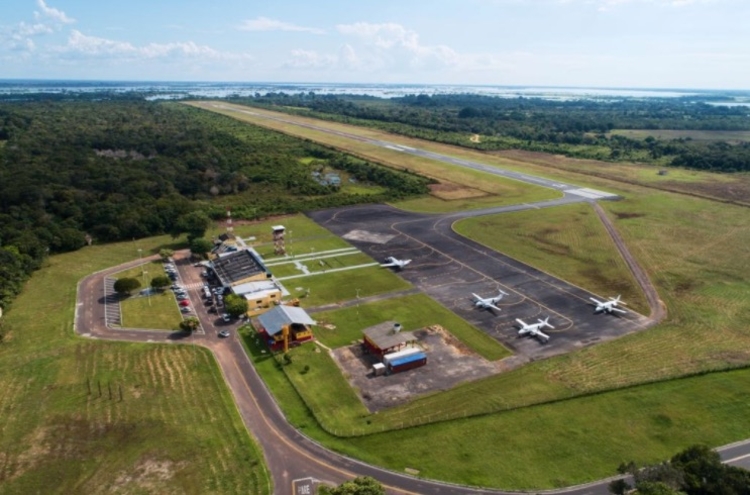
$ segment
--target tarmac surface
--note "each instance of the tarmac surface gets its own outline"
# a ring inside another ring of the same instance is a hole
[[[590,296],[602,300],[617,294],[597,295],[489,249],[454,232],[450,226],[460,218],[580,201],[572,197],[536,204],[519,205],[447,215],[430,215],[410,213],[384,205],[372,205],[338,208],[308,213],[312,219],[376,259],[383,260],[387,255],[413,261],[397,273],[434,299],[512,350],[516,356],[507,359],[510,368],[531,361],[565,353],[641,330],[653,324],[653,320],[631,311],[621,315],[595,313]],[[518,337],[518,318],[530,324],[546,317],[555,328],[543,330],[551,337],[546,344],[532,337]],[[501,310],[475,308],[471,294],[475,293],[484,298],[498,295],[498,289],[508,293],[497,305]]]

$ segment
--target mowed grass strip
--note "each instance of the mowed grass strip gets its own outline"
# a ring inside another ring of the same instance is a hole
[[[312,140],[400,170],[407,169],[429,177],[468,187],[491,195],[492,200],[485,199],[476,205],[470,201],[448,202],[441,200],[430,201],[415,204],[417,211],[457,211],[468,208],[473,208],[539,201],[559,197],[560,193],[553,190],[519,182],[469,169],[384,148],[370,144],[289,123],[270,120],[261,116],[244,113],[249,107],[221,102],[189,102],[192,106],[223,114],[241,121],[279,131],[293,136]],[[391,141],[422,145],[422,141],[406,139],[378,131],[302,117],[287,115],[252,107],[251,112],[301,123],[312,124],[326,129],[339,130],[353,134],[384,139]],[[405,209],[413,206],[408,202],[395,204]],[[482,154],[476,154],[474,158],[484,162]],[[455,155],[457,149],[448,148]],[[436,210],[424,210],[431,206]]]
[[[462,220],[453,225],[455,231],[495,250],[601,296],[603,298],[621,296],[631,310],[648,315],[649,309],[644,295],[592,207],[585,203],[550,208],[479,217]]]
[[[340,303],[356,299],[358,293],[361,298],[411,288],[410,284],[390,271],[376,266],[332,272],[289,280],[284,283],[293,296],[301,296],[308,294],[301,302],[303,307],[307,308],[336,303]]]
[[[343,309],[315,314],[316,321],[320,324],[315,330],[316,337],[328,347],[335,348],[345,346],[362,339],[362,329],[390,320],[401,323],[405,331],[414,331],[438,323],[474,352],[488,360],[499,360],[512,354],[498,342],[465,321],[427,296],[422,294],[408,296],[384,300]],[[333,329],[326,328],[324,324],[334,325]]]
[[[182,315],[179,309],[174,294],[169,290],[146,296],[134,296],[120,301],[122,321],[122,327],[127,328],[153,329],[170,331],[179,329],[179,325],[182,320]]]
[[[73,335],[76,285],[83,275],[139,257],[131,242],[104,246],[86,247],[77,252],[51,257],[46,267],[36,272],[4,319],[5,340],[0,345],[0,407],[3,412],[3,428],[0,437],[0,455],[4,460],[2,491],[6,493],[242,493],[272,493],[260,450],[248,435],[212,355],[202,348],[178,345],[132,344],[84,340]],[[141,240],[141,245],[149,254],[172,242],[168,237]]]
[[[750,370],[714,374],[651,385],[514,411],[350,439],[348,451],[367,461],[383,465],[396,471],[412,468],[420,471],[420,476],[471,485],[498,487],[510,490],[536,490],[558,488],[592,481],[615,475],[619,463],[635,460],[640,463],[660,462],[692,444],[701,443],[716,446],[747,437],[750,426],[750,410],[746,398],[750,390]]]
[[[313,343],[308,343],[289,350],[288,361],[281,359],[282,367],[286,375],[322,427],[332,433],[339,435],[349,435],[362,431],[365,424],[363,418],[370,414],[345,378],[332,356]]]

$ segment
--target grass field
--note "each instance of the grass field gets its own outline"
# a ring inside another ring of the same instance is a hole
[[[182,314],[178,308],[177,302],[172,292],[170,290],[148,296],[135,296],[121,301],[122,326],[126,328],[177,330],[182,319]]]
[[[348,345],[353,341],[362,340],[362,329],[390,320],[397,321],[403,325],[405,331],[413,331],[435,324],[440,324],[469,348],[488,360],[499,360],[512,354],[495,340],[480,331],[427,296],[422,294],[409,296],[370,303],[344,309],[316,314],[315,319],[321,324],[316,329],[316,337],[328,347],[336,348]],[[322,323],[335,325],[335,329],[326,329]]]
[[[3,493],[272,493],[260,452],[241,421],[215,361],[208,351],[188,346],[142,345],[93,341],[75,337],[72,329],[77,280],[91,272],[138,257],[131,242],[104,246],[87,247],[77,252],[50,258],[47,266],[35,274],[15,303],[14,308],[3,317],[6,337],[0,345],[0,408],[3,420],[0,442],[0,476]],[[148,253],[171,241],[164,237],[140,241]],[[121,387],[124,400],[118,399]]]
[[[750,142],[750,131],[714,131],[692,130],[664,130],[658,129],[654,130],[642,129],[614,129],[608,134],[624,136],[633,139],[644,139],[650,136],[655,138],[664,140],[685,139],[689,139],[697,141],[723,141],[733,143],[746,142]]]
[[[646,315],[650,312],[644,296],[592,207],[587,204],[574,204],[540,211],[532,210],[466,219],[454,224],[454,228],[458,233],[523,262],[606,298],[621,295],[632,310]]]
[[[306,267],[309,273],[321,273],[333,269],[337,269],[373,263],[373,259],[361,252],[353,252],[355,253],[340,254],[335,256],[325,255],[325,257],[313,257],[299,259],[297,262]],[[297,268],[294,261],[291,261],[269,267],[275,276],[281,278],[289,276],[295,276],[302,275],[305,273]]]
[[[410,284],[391,272],[376,266],[339,272],[331,272],[320,275],[290,280],[284,283],[293,295],[300,295],[305,293],[309,290],[309,295],[302,300],[302,307],[312,307],[326,304],[339,303],[355,299],[358,292],[360,297],[365,297],[410,288]]]

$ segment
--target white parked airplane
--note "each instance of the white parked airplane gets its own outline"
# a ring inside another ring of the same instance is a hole
[[[384,267],[395,267],[399,270],[402,269],[412,261],[411,259],[401,260],[391,256],[388,256],[385,261],[387,261],[379,266]]]
[[[600,301],[592,297],[590,299],[596,303],[596,307],[595,312],[599,312],[603,311],[611,314],[611,313],[615,312],[626,313],[626,311],[618,308],[619,304],[625,305],[625,303],[620,300],[621,295],[618,295],[617,298],[612,298],[610,297],[608,301]]]
[[[501,312],[501,309],[495,305],[504,297],[502,296],[509,295],[500,289],[498,296],[487,298],[483,298],[473,292],[472,295],[475,300],[475,307],[486,309],[494,309]]]
[[[548,317],[543,320],[538,319],[538,323],[530,324],[526,324],[522,319],[515,319],[521,326],[521,327],[518,333],[520,336],[527,335],[527,334],[538,338],[545,344],[551,337],[540,330],[545,327],[554,328],[554,327],[548,323],[549,317]]]

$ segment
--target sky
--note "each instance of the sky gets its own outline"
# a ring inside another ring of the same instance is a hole
[[[186,81],[434,84],[721,89],[750,89],[750,0],[379,0],[375,1],[279,0],[260,2],[256,0],[3,0],[0,6],[0,78],[141,81]]]

